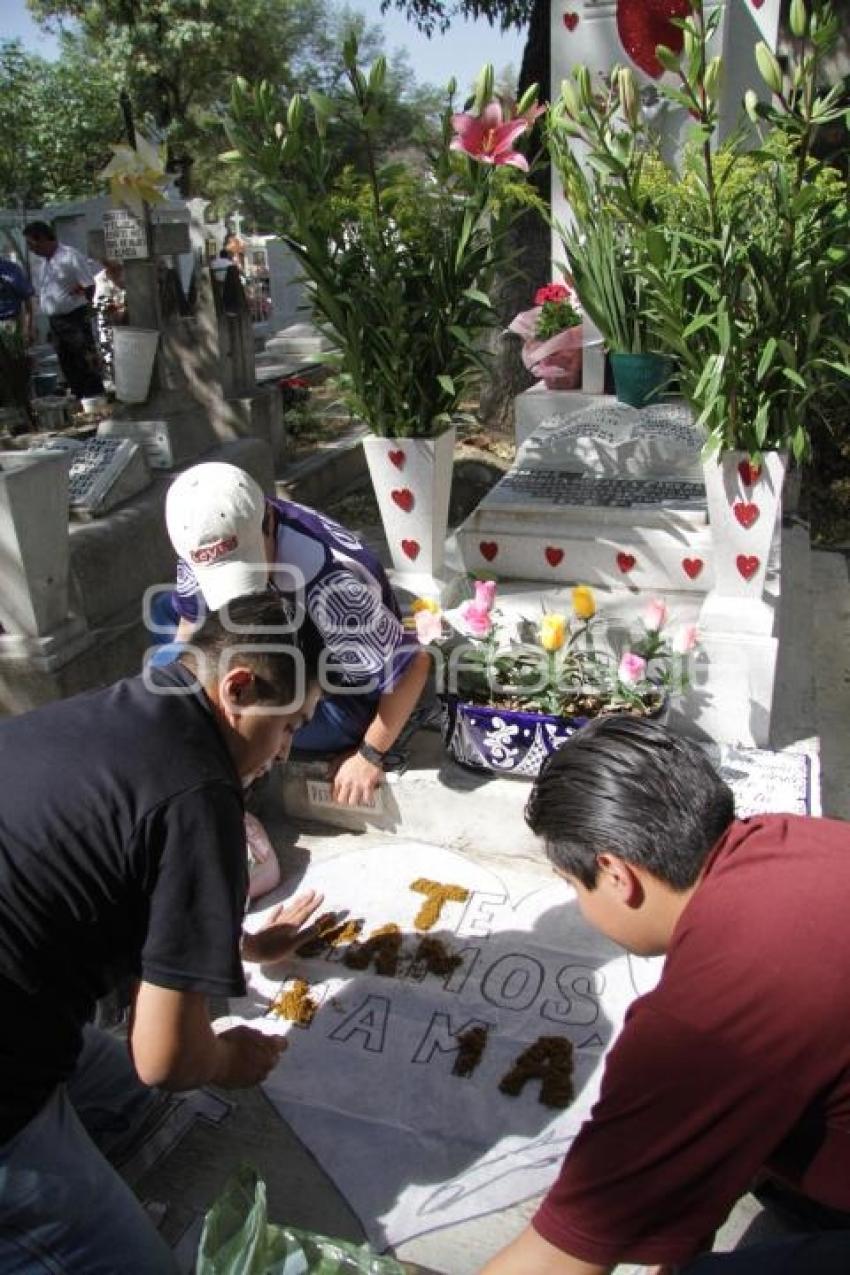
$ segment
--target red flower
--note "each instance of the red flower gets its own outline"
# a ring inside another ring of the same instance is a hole
[[[535,294],[534,299],[534,305],[542,305],[548,302],[557,302],[566,301],[571,299],[571,294],[569,288],[562,284],[550,284],[539,287]]]

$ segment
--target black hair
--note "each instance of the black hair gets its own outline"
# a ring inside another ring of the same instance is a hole
[[[323,648],[321,637],[310,619],[291,597],[268,590],[235,598],[218,610],[207,614],[201,626],[193,632],[187,649],[180,657],[203,683],[217,676],[237,661],[253,671],[258,702],[268,705],[289,705],[299,692],[317,680],[320,655]]]
[[[699,746],[679,737],[652,721],[619,713],[598,718],[576,732],[543,765],[525,809],[526,820],[531,829],[544,840],[549,860],[589,889],[595,888],[598,870],[597,855],[608,851],[645,870],[678,891],[695,884],[707,856],[734,818],[733,795]]]
[[[53,227],[48,223],[42,220],[33,220],[26,225],[23,230],[24,238],[33,238],[39,240],[48,240],[55,241],[57,237]]]

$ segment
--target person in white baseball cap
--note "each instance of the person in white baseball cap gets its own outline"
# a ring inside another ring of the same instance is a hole
[[[177,476],[168,493],[166,512],[169,533],[178,555],[175,589],[161,600],[162,619],[150,609],[156,632],[167,638],[150,662],[158,665],[174,659],[207,609],[217,610],[235,596],[271,586],[282,593],[294,595],[317,630],[326,650],[321,674],[324,695],[311,721],[299,731],[293,745],[298,752],[327,757],[335,802],[352,805],[368,803],[384,778],[385,762],[417,704],[427,681],[433,657],[405,627],[399,605],[380,559],[354,533],[319,511],[288,500],[264,496],[258,484],[238,467],[220,463],[200,463]]]
[[[209,609],[215,611],[235,597],[263,591],[268,585],[269,570],[263,533],[265,498],[261,487],[248,473],[233,465],[220,462],[209,462],[194,466],[177,477],[169,489],[166,500],[166,523],[173,546],[181,558],[189,564]]]

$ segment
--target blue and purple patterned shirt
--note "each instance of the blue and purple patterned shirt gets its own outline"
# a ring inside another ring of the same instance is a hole
[[[286,594],[303,588],[305,609],[324,640],[328,655],[328,674],[343,687],[363,685],[380,693],[392,690],[420,646],[415,635],[404,630],[400,610],[386,574],[376,555],[352,532],[317,511],[288,500],[267,499],[277,518],[275,564],[269,572],[272,584]],[[193,623],[198,618],[200,593],[192,568],[179,558],[174,603],[179,614]]]

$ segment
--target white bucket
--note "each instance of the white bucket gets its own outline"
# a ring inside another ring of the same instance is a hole
[[[116,398],[125,403],[140,403],[147,400],[160,333],[154,330],[121,326],[116,326],[113,330],[114,373]]]

